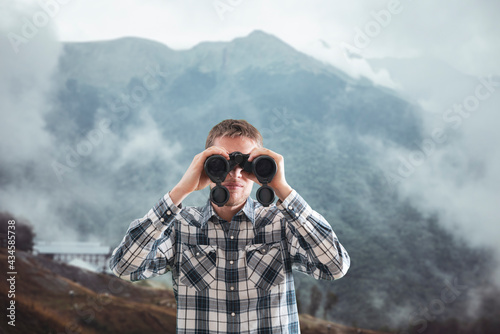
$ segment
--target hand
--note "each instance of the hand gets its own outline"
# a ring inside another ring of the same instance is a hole
[[[268,185],[273,189],[280,200],[282,201],[292,192],[292,188],[287,184],[285,176],[284,157],[268,149],[264,148],[254,148],[250,153],[248,161],[253,161],[253,159],[261,155],[267,155],[273,158],[277,165],[277,169],[276,174]],[[242,173],[244,176],[261,185],[254,174],[242,171]]]
[[[211,181],[204,170],[204,164],[206,159],[210,156],[218,154],[223,156],[229,160],[229,154],[225,148],[214,146],[212,146],[196,155],[182,178],[176,186],[170,191],[170,196],[175,205],[179,205],[185,197],[187,197],[191,192],[203,189],[209,185]]]

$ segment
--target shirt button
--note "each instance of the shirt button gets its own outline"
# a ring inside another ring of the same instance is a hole
[[[234,317],[235,315],[234,311],[233,313],[232,311],[231,316]]]
[[[159,219],[161,220],[159,221],[164,222],[164,218],[163,217]]]
[[[232,235],[231,234],[230,239],[234,239],[234,236]]]
[[[232,266],[234,263],[234,261],[232,260],[229,262]]]
[[[296,217],[300,216],[299,215],[299,213],[295,213]]]
[[[234,289],[234,286],[231,286],[230,289],[232,291],[234,291],[235,287]]]
[[[198,252],[197,251],[196,256],[199,256],[200,254],[200,252]]]
[[[167,213],[167,215],[171,215],[171,211],[169,210],[165,213]]]
[[[290,210],[293,210],[293,207],[291,205],[287,208]]]

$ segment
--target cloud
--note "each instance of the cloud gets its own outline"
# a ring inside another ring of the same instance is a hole
[[[0,142],[0,153],[2,157],[2,165],[0,169],[4,182],[0,190],[0,202],[2,206],[16,215],[24,216],[35,224],[41,215],[47,221],[56,221],[55,213],[49,210],[51,199],[42,195],[51,185],[47,178],[52,172],[47,163],[52,155],[53,140],[51,136],[45,132],[43,116],[51,107],[48,95],[53,87],[51,76],[56,68],[61,49],[61,45],[54,30],[53,23],[49,22],[42,28],[37,29],[30,38],[26,38],[16,51],[8,37],[10,33],[22,35],[23,19],[30,21],[40,9],[27,2],[20,2],[10,6],[2,5],[1,31],[0,48],[2,52],[2,60],[0,64],[0,110],[1,114],[0,131],[2,138]]]
[[[159,41],[175,49],[189,48],[203,41],[229,41],[236,37],[244,36],[257,29],[273,34],[302,51],[315,55],[314,42],[321,39],[327,42],[337,54],[330,61],[349,73],[346,65],[335,61],[341,59],[343,42],[354,45],[359,31],[371,30],[368,45],[361,50],[365,58],[379,57],[390,57],[431,56],[444,60],[466,73],[479,75],[500,74],[500,65],[497,60],[500,46],[496,41],[500,24],[496,16],[500,9],[500,3],[484,0],[459,4],[451,0],[437,2],[429,0],[418,1],[404,0],[364,0],[353,3],[314,0],[306,2],[274,1],[229,1],[225,0],[202,2],[192,0],[180,2],[151,0],[142,2],[130,0],[122,2],[117,6],[115,1],[103,0],[98,3],[72,2],[65,6],[56,18],[62,40],[94,40],[109,39],[124,36],[139,36]],[[215,3],[223,3],[227,5],[222,17],[215,7]],[[383,18],[388,11],[391,16]]]
[[[17,190],[4,186],[0,192],[0,203],[19,211],[25,210],[26,201],[38,203],[31,215],[40,213],[49,220],[64,224],[51,207],[54,200],[69,206],[67,185],[82,186],[79,167],[65,186],[53,186],[54,174],[49,164],[42,164],[52,159],[53,139],[44,129],[43,112],[51,107],[47,96],[52,88],[51,75],[56,65],[61,46],[58,40],[98,40],[129,36],[138,36],[156,40],[176,49],[189,48],[202,41],[229,40],[260,29],[275,35],[296,48],[332,64],[355,77],[363,75],[382,85],[393,87],[421,104],[427,123],[426,133],[429,138],[445,112],[474,92],[479,75],[500,74],[498,59],[500,45],[496,41],[500,25],[497,19],[500,3],[483,0],[458,4],[452,0],[438,2],[401,0],[395,11],[390,1],[361,1],[354,3],[315,0],[306,2],[264,1],[232,1],[230,10],[225,12],[222,19],[213,2],[183,1],[122,1],[103,0],[98,2],[69,2],[59,7],[56,14],[15,52],[8,38],[1,38],[2,62],[0,66],[0,105],[2,112],[0,153],[9,160],[3,159],[2,173],[9,172],[9,177],[27,181],[16,184]],[[401,192],[410,198],[426,212],[438,211],[447,227],[458,231],[474,244],[495,247],[499,229],[494,224],[499,215],[497,208],[499,181],[495,171],[499,170],[500,154],[496,145],[500,138],[496,135],[498,90],[467,118],[462,117],[459,128],[451,129],[446,143],[438,145],[432,155],[398,186]],[[159,157],[175,155],[181,148],[164,139],[147,112],[144,112],[140,131],[132,133],[124,141],[111,133],[87,160],[102,159],[118,170],[130,164],[147,165]],[[398,74],[415,63],[409,63],[398,70],[386,65],[375,69],[369,59],[376,57],[406,58],[414,56],[436,58],[456,69],[459,75],[427,69],[408,73],[405,82]],[[40,4],[33,2],[3,2],[0,21],[3,36],[13,33],[22,34],[23,25],[40,12]],[[382,146],[381,154],[385,168],[397,167],[399,155],[407,158],[411,152]],[[35,177],[49,179],[36,190],[23,171],[18,171],[13,167],[18,165],[35,166]],[[81,201],[98,188],[103,199],[114,196],[103,185],[89,184],[76,198]],[[348,60],[345,55],[345,43],[358,49],[359,57]],[[51,188],[55,198],[40,200],[38,190],[44,192]],[[356,42],[362,31],[370,39],[363,48]],[[474,74],[467,79],[462,73]],[[392,16],[383,18],[387,10]]]
[[[130,190],[130,180],[117,187],[116,180],[112,178],[114,172],[146,169],[155,164],[162,164],[170,173],[163,178],[168,181],[179,176],[181,169],[172,158],[181,150],[181,145],[163,138],[162,133],[145,108],[137,109],[138,121],[124,138],[107,129],[101,129],[102,121],[107,119],[106,110],[101,110],[91,132],[97,137],[88,156],[82,153],[76,166],[67,166],[65,146],[77,151],[80,147],[53,136],[47,129],[45,115],[59,106],[51,104],[60,83],[54,81],[62,48],[53,19],[38,27],[34,24],[43,11],[37,2],[27,1],[2,6],[0,24],[2,36],[0,43],[2,58],[0,65],[0,109],[2,121],[0,125],[0,153],[2,157],[0,172],[2,183],[0,190],[0,208],[26,218],[32,222],[40,239],[80,240],[96,237],[89,234],[83,234],[74,230],[77,224],[95,224],[101,219],[123,219],[123,227],[129,223],[128,219],[137,218],[138,212],[128,214],[114,205],[117,199],[116,189],[126,192]],[[147,208],[157,199],[145,198],[141,191],[137,189],[120,199],[124,202]],[[66,166],[60,180],[52,167],[54,160]],[[144,189],[158,184],[153,177],[147,177],[143,182]],[[89,177],[89,168],[103,165],[108,167],[105,171],[97,170]],[[21,43],[14,46],[8,36],[20,36]],[[89,142],[82,140],[77,142],[82,148]],[[59,12],[71,7],[71,2],[65,7],[60,7]],[[36,30],[29,30],[32,23]]]
[[[24,22],[30,22],[34,14],[40,10],[28,4],[21,3],[13,7],[6,7],[6,11],[2,11],[1,26],[2,34],[5,38],[0,38],[0,48],[2,52],[2,60],[0,64],[0,108],[2,115],[0,126],[2,137],[0,144],[0,154],[12,161],[34,160],[35,156],[50,146],[52,140],[43,131],[43,115],[49,107],[46,95],[52,89],[51,76],[57,65],[58,58],[61,51],[61,45],[54,31],[53,24],[49,22],[44,28],[36,28],[31,38],[24,38],[22,33]],[[24,40],[17,48],[12,45],[10,38],[11,34],[21,36]],[[36,142],[32,138],[37,138]]]
[[[119,156],[112,160],[110,164],[114,170],[118,170],[126,165],[135,165],[142,167],[149,165],[155,161],[162,161],[169,164],[175,163],[174,157],[182,151],[180,143],[176,142],[171,142],[163,138],[162,134],[158,126],[149,113],[147,109],[143,109],[139,115],[139,125],[134,124],[133,130],[131,130],[126,139],[121,139],[115,136],[105,144],[108,149],[114,150],[120,146]]]
[[[497,130],[500,119],[498,108],[500,101],[500,79],[496,77],[478,78],[458,75],[449,71],[434,72],[435,79],[432,83],[409,72],[402,82],[412,79],[413,91],[408,92],[415,100],[426,95],[422,108],[429,106],[438,108],[421,113],[426,123],[423,140],[415,143],[411,150],[388,146],[382,143],[371,144],[380,159],[382,168],[394,182],[394,187],[400,194],[427,215],[437,214],[442,224],[471,245],[494,250],[500,262],[500,248],[498,244],[500,237],[500,227],[497,222],[500,215],[500,173],[500,149],[497,144],[500,140],[500,135]],[[424,88],[438,92],[444,89],[446,94],[427,95]],[[498,272],[498,281],[500,284],[500,272]]]

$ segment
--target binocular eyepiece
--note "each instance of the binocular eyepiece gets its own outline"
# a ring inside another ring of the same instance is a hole
[[[277,171],[277,165],[273,158],[266,155],[262,155],[254,158],[252,162],[248,162],[249,154],[244,154],[240,152],[234,152],[229,154],[230,159],[228,161],[223,155],[213,155],[207,158],[204,164],[204,170],[212,182],[216,183],[215,187],[211,189],[210,196],[210,200],[215,204],[221,207],[229,200],[230,194],[228,189],[221,184],[232,169],[239,165],[244,171],[253,173],[262,185],[257,191],[256,196],[258,201],[264,206],[268,206],[274,201],[275,195],[273,189],[267,185],[273,178]]]

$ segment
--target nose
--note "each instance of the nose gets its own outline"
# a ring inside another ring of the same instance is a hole
[[[239,166],[235,166],[229,173],[229,174],[231,177],[232,178],[241,178],[242,176],[241,172],[242,172],[243,169]]]

